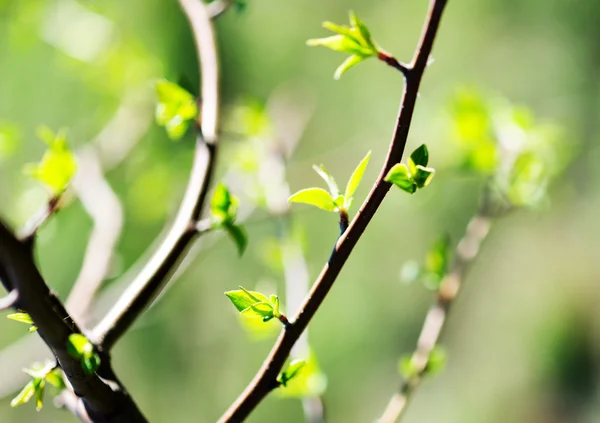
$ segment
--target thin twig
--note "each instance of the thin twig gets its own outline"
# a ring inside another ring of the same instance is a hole
[[[486,207],[484,206],[477,215],[470,220],[465,234],[457,246],[455,253],[455,260],[452,267],[442,280],[436,297],[428,312],[417,343],[417,347],[411,358],[411,367],[415,373],[402,382],[398,392],[393,395],[388,404],[378,423],[395,423],[402,417],[411,395],[420,384],[427,371],[427,366],[430,356],[436,345],[445,326],[450,308],[458,294],[467,271],[480,249],[481,244],[485,239],[489,231],[491,223],[490,217],[485,214]]]
[[[185,195],[172,228],[162,244],[103,319],[93,330],[92,339],[102,346],[104,350],[109,351],[115,343],[150,305],[164,288],[198,234],[196,227],[206,199],[215,165],[217,132],[219,107],[218,92],[218,63],[213,26],[204,5],[199,0],[180,0],[180,4],[190,23],[198,51],[202,90],[201,131],[197,138],[193,165]]]
[[[407,139],[421,80],[431,52],[442,14],[447,0],[432,0],[427,18],[415,56],[405,76],[406,83],[401,102],[396,128],[385,163],[369,195],[343,235],[339,238],[334,252],[314,284],[301,309],[289,328],[282,332],[260,370],[250,384],[220,419],[219,423],[243,421],[271,390],[272,386],[297,340],[306,328],[327,295],[351,252],[385,197],[391,185],[383,180],[390,169],[401,160]]]

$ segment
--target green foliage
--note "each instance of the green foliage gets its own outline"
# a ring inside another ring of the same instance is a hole
[[[336,35],[324,38],[314,39],[307,40],[307,45],[312,46],[323,46],[333,50],[351,54],[335,71],[334,78],[337,79],[350,68],[371,57],[378,57],[381,50],[374,41],[366,25],[351,11],[349,13],[350,23],[350,27],[337,25],[331,22],[324,22],[323,27],[337,33]]]
[[[277,394],[283,397],[294,398],[316,397],[322,395],[325,391],[327,384],[327,379],[320,369],[315,354],[311,351],[308,357],[305,361],[305,365],[301,369],[301,371],[297,372],[291,380],[288,378],[286,385],[277,390]]]
[[[47,144],[48,148],[39,163],[25,165],[24,172],[29,176],[43,183],[50,191],[53,196],[58,196],[65,190],[76,172],[77,168],[77,163],[74,154],[68,148],[65,131],[60,131],[56,134],[46,127],[41,127],[38,131],[38,136]]]
[[[426,255],[425,262],[422,266],[412,261],[405,264],[401,272],[402,279],[407,282],[421,281],[425,287],[433,291],[437,291],[443,278],[447,273],[451,258],[450,241],[450,237],[447,235],[439,238],[432,246]]]
[[[6,316],[8,319],[23,323],[30,325],[29,332],[35,332],[38,328],[35,326],[33,321],[28,313],[20,312],[19,312],[17,313],[10,314]]]
[[[65,388],[65,382],[62,372],[58,367],[46,365],[35,365],[31,368],[22,370],[32,378],[11,402],[11,406],[14,407],[27,403],[33,398],[35,398],[36,410],[40,411],[43,406],[43,400],[46,384],[49,383],[59,391]]]
[[[313,170],[328,184],[329,192],[320,188],[314,187],[301,190],[289,197],[288,201],[291,202],[309,204],[329,212],[343,212],[347,213],[352,204],[355,192],[361,181],[371,156],[370,150],[367,154],[356,167],[349,179],[344,194],[340,194],[338,186],[332,175],[327,171],[323,165],[317,166],[313,164]]]
[[[73,357],[81,360],[81,364],[84,371],[90,374],[96,371],[100,364],[100,357],[96,352],[92,343],[82,334],[71,334],[67,343],[67,352]]]
[[[495,200],[507,205],[517,207],[529,207],[538,205],[545,199],[548,185],[564,168],[570,157],[558,128],[545,123],[537,124],[530,111],[522,107],[512,105],[505,101],[484,99],[483,95],[472,89],[462,89],[456,95],[451,106],[454,137],[460,145],[461,157],[461,168],[488,177],[493,191],[499,195]]]
[[[215,189],[211,201],[211,217],[212,223],[211,227],[214,229],[222,229],[226,231],[233,240],[238,250],[240,257],[247,247],[248,239],[245,229],[240,225],[234,224],[237,216],[238,199],[230,193],[228,189],[224,184],[220,183]]]
[[[306,365],[306,360],[294,360],[289,364],[287,368],[278,375],[277,380],[283,387],[286,387],[290,381],[292,381]]]
[[[240,290],[237,290],[225,292],[225,294],[240,313],[242,316],[250,318],[261,318],[263,322],[267,322],[274,318],[279,319],[282,315],[280,311],[280,306],[279,299],[276,295],[272,295],[268,298],[262,293],[253,291],[249,291],[240,286]]]
[[[409,165],[398,163],[391,168],[385,178],[386,181],[394,184],[404,191],[412,194],[418,190],[428,186],[435,174],[435,169],[427,166],[429,159],[429,155],[427,147],[423,144],[412,153],[409,159]]]
[[[199,111],[194,96],[178,85],[174,83],[164,80],[159,80],[155,85],[158,101],[155,111],[155,115],[156,121],[160,126],[164,126],[170,139],[177,140],[181,138],[186,132],[189,126],[198,116]]]

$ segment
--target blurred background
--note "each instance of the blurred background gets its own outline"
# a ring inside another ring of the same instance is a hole
[[[529,108],[538,120],[562,127],[571,160],[569,168],[554,181],[542,206],[516,210],[495,221],[451,314],[442,342],[449,356],[445,371],[427,380],[416,393],[403,422],[513,422],[544,423],[600,421],[600,261],[597,257],[600,234],[599,132],[600,124],[600,3],[594,0],[461,0],[450,0],[421,90],[407,151],[427,142],[437,174],[431,186],[413,196],[393,189],[369,226],[310,328],[310,343],[328,383],[323,395],[329,422],[369,422],[378,418],[400,381],[398,358],[412,351],[433,294],[420,284],[403,284],[400,275],[405,261],[420,261],[441,233],[451,234],[454,245],[477,210],[483,177],[456,170],[452,160],[459,147],[453,140],[449,108],[458,88],[466,86]],[[45,145],[35,136],[38,125],[69,129],[69,142],[79,153],[94,142],[116,204],[105,219],[121,230],[104,286],[110,289],[143,256],[172,219],[182,197],[192,159],[193,134],[173,143],[153,121],[153,80],[166,77],[198,95],[197,59],[189,27],[176,1],[0,0],[0,213],[14,228],[23,224],[48,199],[45,189],[22,174],[23,165],[40,159]],[[306,39],[329,35],[319,25],[325,19],[344,24],[351,8],[367,23],[379,44],[403,61],[410,61],[426,13],[427,0],[250,1],[242,13],[231,10],[215,22],[222,68],[223,130],[217,180],[226,175],[249,147],[235,107],[240,104],[265,105],[279,94],[303,128],[286,170],[291,191],[322,184],[310,165],[323,163],[342,185],[368,150],[372,150],[371,162],[356,196],[354,213],[376,177],[393,131],[403,81],[398,73],[371,59],[334,82],[333,71],[344,58],[342,54],[304,46]],[[171,288],[115,348],[114,369],[151,422],[214,422],[253,377],[273,343],[276,332],[258,339],[241,324],[223,293],[240,285],[286,296],[282,270],[273,264],[272,243],[282,229],[279,220],[260,207],[245,220],[251,243],[241,260],[230,240],[218,236],[202,241]],[[36,251],[46,281],[65,299],[78,276],[94,220],[73,193],[67,206],[43,228]],[[306,266],[311,282],[318,275],[338,235],[336,216],[301,204],[292,208],[293,223],[301,228]],[[0,401],[0,422],[75,422],[74,417],[53,408],[50,399],[39,414],[31,403],[11,410],[9,403],[21,383]],[[249,422],[304,422],[301,401],[270,395],[250,417]],[[0,388],[13,386],[28,355],[44,357],[43,345],[35,341],[23,351],[0,354]],[[5,349],[28,335],[24,326],[7,320],[0,323],[0,347]],[[244,199],[240,183],[231,189]]]

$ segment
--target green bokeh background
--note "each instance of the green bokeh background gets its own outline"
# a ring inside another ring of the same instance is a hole
[[[600,4],[596,0],[450,1],[433,54],[435,60],[424,79],[407,149],[428,143],[434,168],[453,149],[445,119],[448,100],[459,85],[474,85],[531,108],[539,118],[563,125],[569,144],[578,145],[578,154],[566,175],[552,187],[550,208],[512,213],[495,224],[456,304],[442,341],[450,353],[447,369],[418,390],[405,419],[406,423],[595,422],[600,421],[600,300],[598,255],[600,191],[598,180],[600,104]],[[101,130],[128,92],[146,87],[152,78],[167,77],[197,91],[198,72],[192,36],[176,1],[0,0],[0,121],[18,129],[17,142],[0,141],[0,213],[14,225],[24,222],[44,201],[44,191],[21,174],[23,164],[39,159],[44,145],[35,138],[36,126],[69,127],[71,144],[81,147]],[[323,162],[333,174],[345,177],[370,148],[374,154],[357,197],[365,196],[384,158],[395,120],[403,82],[397,73],[372,60],[350,71],[338,82],[331,78],[343,55],[304,46],[305,39],[326,34],[319,25],[322,20],[345,22],[347,10],[352,9],[368,24],[377,42],[407,62],[416,44],[427,7],[427,0],[311,1],[250,0],[245,14],[228,13],[216,23],[222,67],[224,109],[243,98],[265,100],[284,83],[299,86],[316,99],[316,110],[287,170],[292,190],[319,183],[309,165]],[[362,238],[310,328],[311,341],[329,381],[325,398],[329,423],[370,422],[379,415],[399,381],[396,362],[413,348],[432,295],[420,286],[400,283],[399,271],[405,260],[420,259],[439,233],[447,232],[458,238],[477,206],[478,182],[441,167],[432,186],[413,197],[393,190]],[[243,330],[222,292],[241,284],[252,288],[263,277],[277,278],[260,261],[262,242],[277,233],[275,223],[259,214],[249,219],[250,248],[239,260],[232,244],[225,239],[197,255],[172,287],[115,348],[115,369],[145,414],[154,422],[215,422],[248,383],[271,347],[272,340],[253,342]],[[125,207],[125,224],[110,282],[137,261],[174,215],[183,192],[191,159],[193,137],[174,144],[153,124],[128,157],[106,176]],[[49,284],[64,298],[78,273],[92,222],[76,200],[43,230],[37,252],[41,269]],[[298,205],[293,214],[306,227],[308,267],[314,279],[329,255],[338,229],[333,216]],[[300,401],[269,396],[249,418],[250,422],[302,422]],[[12,410],[7,397],[0,402],[0,422],[71,422],[75,418],[48,405],[38,414],[30,404]],[[6,346],[25,335],[22,325],[0,321],[0,346]],[[228,153],[240,140],[224,135],[219,176],[228,168]],[[64,11],[86,9],[104,17],[99,27]],[[87,53],[103,39],[94,58],[75,58],[65,45]],[[0,385],[7,379],[9,363],[2,363]],[[107,38],[91,31],[107,27]]]

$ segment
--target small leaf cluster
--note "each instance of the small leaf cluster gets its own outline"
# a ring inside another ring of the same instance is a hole
[[[65,384],[62,372],[58,367],[52,366],[35,365],[33,368],[22,370],[32,378],[11,402],[11,406],[14,407],[27,403],[33,398],[35,398],[36,410],[39,411],[43,406],[43,401],[46,384],[47,383],[55,387],[59,391],[65,388]]]
[[[280,304],[278,296],[272,295],[268,298],[262,293],[254,291],[249,291],[240,286],[240,290],[227,291],[225,294],[240,313],[242,316],[252,318],[261,318],[263,322],[267,322],[274,318],[281,320],[283,316],[280,311]]]
[[[30,325],[29,332],[31,333],[37,331],[37,326],[35,326],[33,321],[31,317],[28,313],[22,312],[18,312],[16,313],[10,314],[6,316],[8,319],[23,323]]]
[[[545,198],[548,185],[564,168],[570,158],[570,154],[557,127],[544,123],[536,123],[532,113],[526,108],[512,105],[506,101],[485,99],[482,94],[473,89],[461,89],[451,103],[451,111],[454,139],[459,143],[461,156],[459,162],[462,169],[477,173],[489,178],[499,201],[515,207],[527,207],[539,205]]]
[[[429,185],[435,174],[435,169],[427,166],[429,159],[429,153],[425,143],[412,152],[409,160],[409,164],[398,163],[391,168],[385,178],[385,181],[392,183],[404,191],[412,194],[421,189]]]
[[[73,152],[69,149],[67,143],[66,134],[63,130],[56,133],[46,127],[41,127],[38,131],[38,137],[47,144],[48,148],[39,163],[25,165],[24,171],[26,174],[44,184],[50,191],[53,196],[57,196],[63,193],[75,174],[77,169],[77,163]]]
[[[226,231],[234,241],[237,247],[240,257],[246,249],[248,241],[246,232],[242,226],[235,223],[237,217],[238,199],[231,194],[229,190],[224,184],[220,183],[215,189],[211,201],[211,227],[214,229],[222,229]]]
[[[418,280],[422,282],[425,287],[431,290],[435,291],[439,290],[441,282],[446,274],[451,260],[450,240],[450,236],[443,236],[434,243],[426,255],[424,264],[420,265],[415,262],[411,261],[404,265],[401,272],[401,277],[405,282],[410,283]]]
[[[371,153],[370,150],[355,169],[347,183],[344,194],[341,194],[335,180],[325,168],[323,165],[319,166],[314,165],[313,168],[318,175],[328,184],[329,192],[321,188],[314,187],[301,190],[289,197],[288,202],[303,203],[315,206],[326,211],[334,212],[347,213],[353,202],[355,192],[361,181],[370,158]]]
[[[70,334],[67,344],[67,352],[73,357],[81,360],[82,367],[86,373],[90,374],[96,371],[100,364],[100,358],[93,345],[83,334]]]
[[[170,139],[175,140],[181,139],[188,129],[191,123],[195,121],[198,117],[198,107],[195,97],[190,93],[175,83],[165,80],[159,80],[155,85],[158,101],[155,111],[155,117],[158,125],[164,126]]]
[[[415,363],[412,356],[409,355],[402,357],[398,364],[398,370],[401,376],[406,380],[412,380],[416,378],[419,378],[425,375],[433,375],[442,371],[445,367],[447,360],[447,355],[446,350],[438,346],[435,346],[430,353],[425,367],[421,370]]]
[[[287,367],[287,368],[280,373],[277,378],[277,381],[281,386],[286,387],[290,381],[292,381],[306,365],[306,360],[293,360]]]
[[[335,71],[334,78],[339,79],[343,73],[352,67],[371,57],[377,57],[382,50],[378,46],[372,38],[369,29],[352,11],[349,13],[350,27],[337,25],[331,22],[324,22],[323,27],[337,33],[336,35],[324,38],[314,39],[307,40],[307,45],[312,46],[323,46],[338,51],[351,54]]]

